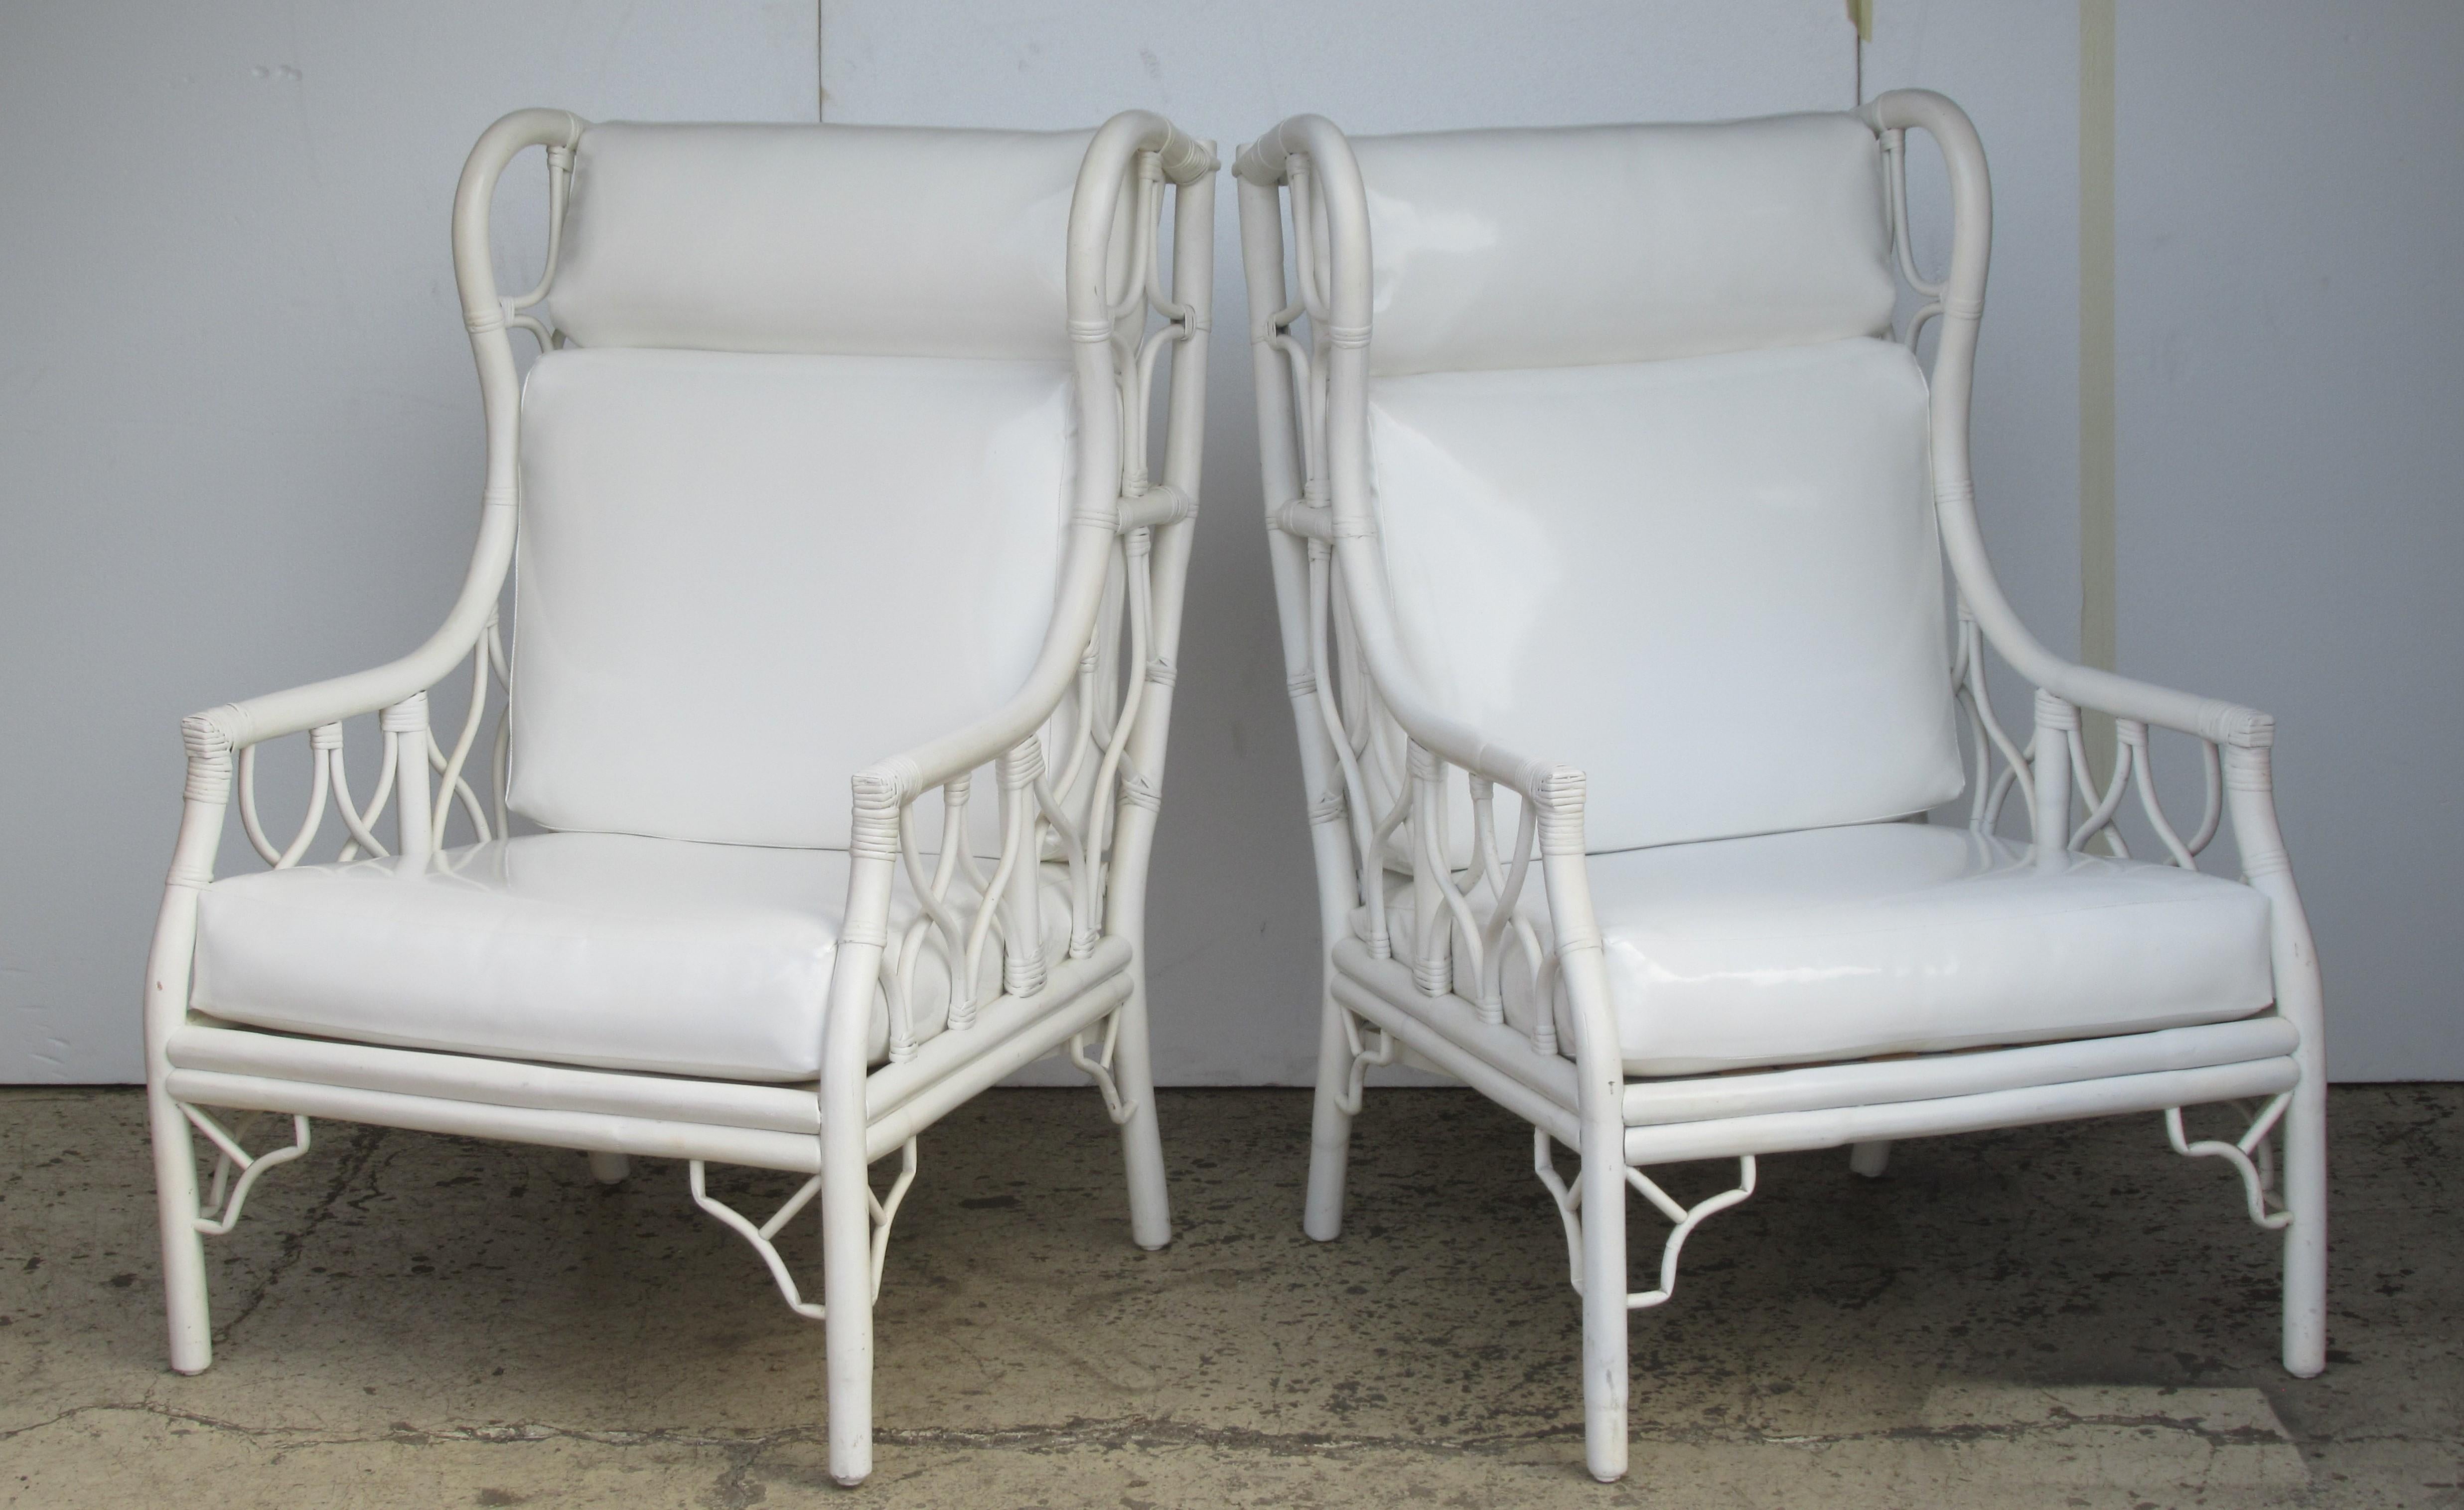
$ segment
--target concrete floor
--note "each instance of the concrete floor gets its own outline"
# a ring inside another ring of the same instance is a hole
[[[1322,1247],[1298,1232],[1309,1098],[1290,1091],[1164,1093],[1177,1241],[1158,1255],[1130,1245],[1111,1131],[1091,1092],[998,1091],[935,1128],[894,1238],[879,1311],[878,1474],[849,1499],[823,1475],[821,1332],[781,1306],[750,1251],[688,1204],[681,1166],[645,1161],[623,1188],[595,1187],[580,1156],[328,1123],[312,1157],[268,1176],[238,1231],[213,1247],[218,1363],[191,1380],[165,1371],[142,1099],[128,1091],[12,1090],[0,1101],[0,1503],[14,1505],[946,1506],[1494,1505],[2460,1506],[2464,1492],[2464,1266],[2455,1238],[2464,1176],[2464,1087],[2351,1087],[2335,1093],[2334,1352],[2325,1377],[2296,1382],[2275,1366],[2276,1245],[2247,1222],[2230,1171],[2171,1157],[2152,1116],[1902,1145],[1884,1181],[1855,1180],[1838,1152],[1765,1160],[1759,1194],[1692,1238],[1675,1300],[1634,1319],[1634,1475],[1599,1487],[1581,1473],[1575,1313],[1560,1235],[1516,1123],[1463,1091],[1376,1092],[1358,1134],[1348,1234]],[[793,1182],[746,1173],[726,1183],[747,1199]],[[1709,1166],[1674,1175],[1681,1194],[1720,1178]],[[1636,1240],[1657,1254],[1657,1219],[1636,1218]]]

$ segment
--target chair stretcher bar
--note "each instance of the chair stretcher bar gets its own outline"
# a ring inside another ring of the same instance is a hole
[[[707,1080],[364,1045],[191,1022],[175,1031],[168,1044],[174,1098],[196,1104],[282,1112],[593,1150],[738,1163],[813,1172],[817,1154],[784,1152],[768,1139],[814,1140],[822,1130],[817,1088],[811,1084],[765,1084]],[[978,1093],[1100,1020],[1131,994],[1128,944],[1111,938],[1084,959],[1064,962],[1034,999],[1004,996],[984,1008],[973,1029],[938,1033],[904,1064],[886,1065],[867,1078],[869,1159],[882,1157]],[[676,1150],[737,1138],[753,1157]]]

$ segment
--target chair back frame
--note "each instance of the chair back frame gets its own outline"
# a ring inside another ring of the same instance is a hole
[[[478,535],[462,587],[439,629],[409,655],[377,668],[208,710],[186,719],[187,797],[148,966],[144,1033],[173,1367],[196,1373],[212,1359],[201,1237],[227,1231],[258,1174],[307,1151],[311,1116],[586,1149],[602,1178],[621,1178],[632,1153],[690,1160],[693,1199],[755,1245],[791,1307],[826,1322],[831,1474],[850,1484],[870,1473],[870,1314],[891,1217],[914,1175],[917,1134],[1030,1060],[1061,1048],[1094,1079],[1125,1143],[1134,1239],[1155,1249],[1171,1236],[1145,1017],[1144,893],[1160,790],[1199,473],[1212,278],[1214,149],[1146,111],[1123,112],[1096,130],[1078,173],[1068,220],[1065,292],[1077,407],[1076,477],[1051,621],[1025,686],[979,722],[879,761],[855,776],[848,893],[825,1013],[819,1083],[782,1086],[593,1071],[286,1036],[194,1019],[188,1006],[200,895],[210,883],[235,787],[245,837],[270,867],[297,865],[338,816],[341,859],[396,853],[408,864],[435,863],[454,811],[476,840],[506,833],[504,689],[512,673],[497,613],[516,552],[521,374],[510,336],[518,328],[546,348],[565,339],[537,310],[553,291],[575,152],[588,122],[559,109],[508,114],[482,136],[462,172],[453,206],[453,264],[480,383],[487,444]],[[491,205],[504,168],[532,147],[547,153],[550,237],[541,279],[520,296],[500,294],[491,257]],[[308,811],[294,838],[268,836],[254,797],[255,750],[268,742],[305,733],[310,743]],[[943,835],[962,836],[973,773],[989,763],[998,780],[1002,849],[989,877],[957,841],[928,864],[919,853],[917,802],[937,793]],[[811,1177],[777,1213],[759,1225],[708,1195],[705,1161],[781,1168]],[[818,1194],[824,1222],[825,1303],[805,1302],[770,1238]],[[899,966],[926,947],[946,952],[953,991],[946,1031],[919,1041]],[[1068,865],[1072,914],[1066,959],[1044,959],[1037,876],[1050,858]],[[343,757],[345,721],[373,718],[382,751],[373,790],[355,798]],[[256,1155],[209,1108],[290,1116],[293,1144]],[[449,746],[429,728],[429,693],[468,662],[468,706]],[[1167,350],[1170,388],[1159,477],[1150,477],[1147,417]],[[889,1063],[868,1062],[867,1029],[883,995],[892,1023]],[[498,710],[492,796],[473,752],[492,699]],[[1117,213],[1135,214],[1120,287],[1111,285]],[[869,1166],[896,1153],[903,1166],[886,1197],[869,1187]],[[893,934],[890,909],[902,881],[922,916]],[[1174,202],[1169,281],[1158,255],[1166,187]],[[219,1155],[209,1190],[200,1191],[196,1134]],[[1069,749],[1047,769],[1045,734]]]
[[[1625,1472],[1627,1313],[1669,1299],[1681,1246],[1697,1223],[1751,1193],[1757,1153],[1854,1144],[1857,1169],[1876,1175],[1891,1139],[2142,1110],[2162,1110],[2176,1151],[2223,1158],[2243,1175],[2253,1216],[2285,1232],[2284,1364],[2304,1377],[2324,1366],[2323,1024],[2317,961],[2274,811],[2268,715],[2061,660],[2026,630],[1993,574],[1977,520],[1969,447],[1970,401],[1991,241],[1991,190],[1982,145],[1967,115],[1940,94],[1904,89],[1880,96],[1857,114],[1878,135],[1897,270],[1921,301],[1901,337],[1912,347],[1934,326],[1929,406],[1934,500],[1958,614],[1947,666],[1969,736],[1970,826],[1991,833],[2017,790],[2039,867],[2058,868],[2093,842],[2127,854],[2116,821],[2130,788],[2170,862],[2187,868],[2230,817],[2247,882],[2269,899],[2276,1003],[2265,1018],[2101,1040],[1627,1084],[1592,899],[1583,822],[1586,785],[1619,773],[1581,771],[1446,716],[1419,684],[1398,631],[1379,552],[1369,439],[1369,376],[1375,294],[1366,188],[1349,140],[1323,116],[1294,116],[1237,154],[1240,207],[1269,544],[1321,898],[1323,1016],[1305,1228],[1322,1241],[1340,1232],[1348,1144],[1367,1071],[1407,1054],[1478,1089],[1534,1125],[1534,1169],[1559,1205],[1582,1306],[1588,1466],[1604,1480]],[[1948,170],[1954,242],[1946,277],[1925,279],[1909,251],[1904,139],[1912,128],[1933,136]],[[2186,836],[2158,804],[2149,755],[2151,728],[2194,740],[2209,780],[2207,811]],[[1630,1189],[1670,1219],[1656,1289],[1628,1292],[1622,1210]],[[1738,1185],[1689,1209],[1669,1197],[1639,1166],[1702,1157],[1739,1159]],[[2035,686],[2035,735],[2024,747],[2002,728],[1986,689],[1987,649]],[[2238,1141],[2186,1143],[2180,1107],[2243,1097],[2263,1102]],[[1501,980],[1509,955],[1529,974],[1535,1021],[1522,1033],[1505,1023]],[[2102,788],[2090,777],[2079,710],[2114,721],[2115,761]],[[1391,937],[1385,909],[1388,876],[1409,875],[1413,936]],[[1515,907],[1537,869],[1555,939],[1546,947]],[[1470,796],[1469,863],[1446,831],[1462,812],[1448,787],[1460,766]],[[1501,844],[1492,810],[1498,786],[1522,799],[1517,834]],[[1552,1141],[1584,1155],[1571,1188],[1551,1167]],[[2266,1139],[2281,1123],[2287,1147],[2279,1194]],[[1287,224],[1298,294],[1287,294]],[[1546,1008],[1562,984],[1565,1021]]]

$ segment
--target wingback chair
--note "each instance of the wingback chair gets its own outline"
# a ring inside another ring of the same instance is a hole
[[[1063,1049],[1092,1077],[1124,1139],[1133,1239],[1159,1248],[1171,1234],[1147,1045],[1142,919],[1199,469],[1212,240],[1212,147],[1135,111],[1093,130],[1044,134],[799,125],[591,124],[562,111],[521,110],[488,130],[464,169],[452,217],[455,269],[484,402],[488,455],[475,553],[442,630],[393,664],[190,716],[186,808],[149,966],[143,1015],[173,1367],[195,1373],[211,1360],[203,1237],[228,1231],[260,1174],[307,1151],[315,1117],[582,1149],[611,1182],[636,1154],[686,1161],[693,1200],[754,1245],[790,1306],[826,1324],[830,1472],[850,1484],[870,1472],[871,1312],[890,1228],[933,1122],[1026,1062]],[[552,236],[539,286],[506,299],[491,267],[490,203],[510,160],[546,149]],[[306,818],[293,837],[269,837],[254,789],[259,746],[305,738]],[[777,1212],[757,1220],[710,1194],[712,1162],[809,1175]],[[819,1195],[824,1302],[807,1301],[772,1238]],[[216,877],[232,795],[247,840],[271,869]],[[1159,475],[1150,477],[1148,414],[1167,352],[1170,394]],[[288,1117],[291,1141],[253,1151],[237,1111]],[[1173,210],[1169,281],[1158,250],[1167,197]],[[893,1181],[876,1193],[869,1166],[895,1157]],[[201,1199],[198,1140],[216,1162]],[[513,333],[542,353],[521,372]]]
[[[1408,1051],[1531,1123],[1536,1172],[1561,1212],[1581,1308],[1588,1468],[1604,1480],[1625,1471],[1628,1313],[1668,1300],[1686,1234],[1753,1190],[1757,1155],[1848,1145],[1859,1173],[1881,1174],[1891,1140],[2124,1112],[2161,1111],[2171,1146],[2238,1169],[2252,1217],[2283,1232],[2282,1361],[2299,1376],[2323,1367],[2324,1177],[2321,982],[2273,807],[2268,716],[2060,660],[2019,623],[1986,558],[1969,469],[1969,397],[1991,236],[1986,160],[1969,119],[1940,95],[1903,90],[1857,111],[1708,124],[1478,131],[1352,140],[1322,117],[1295,117],[1241,152],[1237,172],[1274,571],[1322,902],[1325,998],[1305,1228],[1322,1241],[1339,1232],[1349,1136],[1367,1070]],[[1947,278],[1924,278],[1908,248],[1903,137],[1919,128],[1941,145],[1955,225]],[[2152,730],[2204,766],[2207,809],[2195,827],[2169,822],[2152,782]],[[1627,1288],[1628,1192],[1672,1223],[1647,1287]],[[1988,692],[1988,650],[2035,689],[2033,740],[2007,734]],[[1736,1161],[1732,1187],[1688,1206],[1645,1169],[1708,1158]],[[2246,1132],[2190,1141],[2181,1108],[2248,1099]],[[2202,874],[2194,858],[2230,816],[2241,877]],[[2110,776],[2092,775],[2083,716],[2111,721]],[[1556,1171],[1552,1144],[1581,1155],[1578,1176]],[[2268,1138],[2283,1131],[2281,1190]]]

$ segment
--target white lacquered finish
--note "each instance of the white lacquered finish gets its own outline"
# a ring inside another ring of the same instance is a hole
[[[309,1153],[317,1116],[583,1150],[597,1179],[625,1180],[636,1155],[687,1161],[691,1199],[750,1243],[793,1310],[825,1323],[830,1473],[849,1484],[870,1473],[871,1306],[922,1133],[1023,1063],[1060,1052],[1087,1070],[1124,1143],[1133,1239],[1155,1249],[1171,1236],[1146,1033],[1142,897],[1161,783],[1199,455],[1216,167],[1212,147],[1140,111],[1078,133],[939,132],[825,126],[593,126],[559,110],[512,114],[480,139],[455,199],[455,266],[481,382],[489,457],[476,551],[445,626],[401,661],[188,718],[187,803],[149,966],[144,1024],[173,1367],[195,1373],[212,1357],[202,1237],[227,1232],[257,1178]],[[502,297],[491,268],[488,206],[505,165],[533,146],[549,157],[549,266],[529,292]],[[748,1216],[709,1195],[707,1163],[773,1166],[810,1177],[783,1207]],[[257,747],[304,734],[308,790],[258,802]],[[819,1299],[771,1243],[787,1222],[818,1210],[825,1243]],[[233,795],[244,837],[269,869],[216,877]],[[233,1111],[286,1114],[292,1141],[258,1150]],[[1142,417],[1168,391],[1159,455]],[[513,332],[540,352],[523,379]],[[201,1182],[197,1137],[219,1161]]]
[[[1469,1083],[1535,1127],[1534,1172],[1560,1210],[1582,1309],[1587,1466],[1603,1480],[1625,1472],[1628,1312],[1669,1301],[1687,1235],[1753,1191],[1759,1154],[1847,1145],[1856,1173],[1881,1177],[1896,1140],[2129,1112],[2161,1111],[2169,1147],[2234,1169],[2250,1214],[2284,1236],[2283,1362],[2301,1376],[2323,1367],[2325,1194],[2321,995],[2317,964],[2274,813],[2266,715],[2058,660],[2018,624],[1983,552],[1966,433],[1991,218],[1983,151],[1965,115],[1937,94],[1901,90],[1850,116],[1353,140],[1321,117],[1294,117],[1238,159],[1269,535],[1318,875],[1327,989],[1305,1228],[1322,1241],[1339,1234],[1348,1144],[1366,1070],[1408,1054]],[[1903,138],[1913,128],[1936,139],[1952,181],[1953,254],[1945,278],[1926,278],[1908,251]],[[2208,801],[2194,818],[2154,801],[2155,730],[2204,765]],[[1669,1197],[1645,1166],[1733,1159],[1730,1188],[1689,1208]],[[1632,1289],[1624,1244],[1630,1197],[1669,1223],[1653,1283]],[[1986,693],[1989,650],[2038,688],[2031,718],[2008,721]],[[2233,1141],[2189,1137],[2181,1106],[2237,1101],[2249,1128]],[[2199,874],[2195,856],[2230,822],[2244,862],[2239,881]],[[2112,775],[2091,776],[2079,710],[2115,718]],[[1891,329],[1896,276],[1920,300],[1905,330]],[[1967,825],[1932,828],[1921,815],[1956,798]],[[1554,1167],[1552,1141],[1585,1156],[1572,1179]]]

